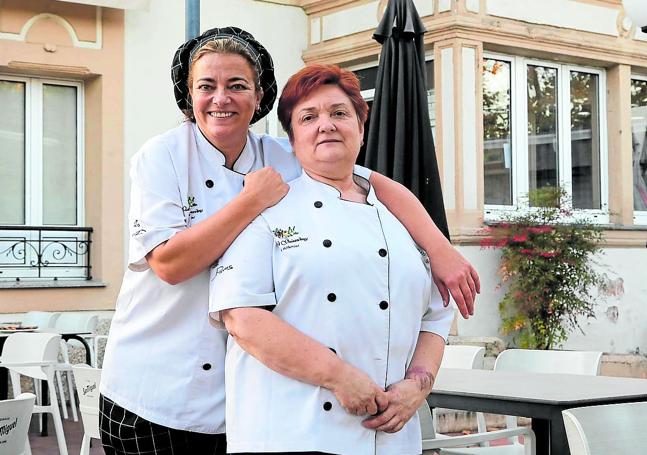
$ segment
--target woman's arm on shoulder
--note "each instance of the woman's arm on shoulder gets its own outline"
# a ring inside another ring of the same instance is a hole
[[[203,221],[179,232],[168,240],[154,248],[146,257],[149,265],[161,279],[171,284],[176,284],[189,279],[206,269],[218,259],[246,226],[266,208],[275,204],[287,194],[288,187],[279,174],[271,168],[267,167],[249,174],[245,176],[245,185],[242,192],[220,210]]]
[[[462,316],[466,319],[474,313],[475,294],[480,293],[480,282],[477,272],[473,267],[451,244],[437,227],[419,200],[404,186],[376,172],[371,172],[370,181],[374,187],[377,195],[380,200],[406,228],[416,243],[426,251],[430,259],[432,275],[446,306],[449,302],[449,292],[454,299]]]

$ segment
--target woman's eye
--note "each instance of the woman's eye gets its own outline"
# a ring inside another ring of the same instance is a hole
[[[301,119],[302,122],[308,122],[314,119],[314,115],[304,115]]]
[[[210,85],[206,84],[202,84],[198,86],[198,89],[202,91],[208,91],[212,89],[212,87]]]
[[[333,114],[333,116],[338,117],[345,117],[347,115],[345,111],[335,111]]]
[[[244,84],[237,83],[230,86],[231,89],[234,90],[246,90],[247,88],[248,87]]]

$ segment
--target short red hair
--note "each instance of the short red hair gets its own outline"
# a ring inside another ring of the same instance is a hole
[[[291,123],[291,117],[294,107],[314,90],[324,85],[336,85],[348,96],[357,114],[360,125],[365,125],[368,113],[368,106],[360,93],[360,84],[358,78],[353,72],[343,69],[336,65],[312,64],[305,67],[290,77],[283,90],[278,105],[278,119],[292,141],[293,135]]]

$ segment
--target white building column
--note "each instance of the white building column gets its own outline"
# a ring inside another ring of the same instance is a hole
[[[435,61],[434,65],[437,102],[436,106],[437,130],[436,147],[443,186],[444,201],[453,238],[470,233],[480,226],[483,210],[483,170],[482,57],[482,43],[460,39],[451,39],[434,43]]]

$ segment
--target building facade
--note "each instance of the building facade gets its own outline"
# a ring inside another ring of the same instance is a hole
[[[508,212],[528,209],[524,196],[532,188],[559,184],[569,192],[571,209],[605,227],[604,256],[599,260],[609,282],[596,318],[582,324],[586,335],[574,333],[564,347],[623,353],[647,351],[647,70],[647,36],[627,17],[620,0],[414,0],[427,30],[425,37],[430,115],[452,240],[479,271],[483,283],[476,316],[467,321],[456,320],[460,335],[499,335],[498,252],[480,248],[483,227]],[[14,106],[0,114],[0,141],[12,164],[0,167],[1,181],[10,190],[1,192],[0,221],[2,237],[35,237],[38,231],[20,231],[23,226],[65,227],[77,237],[87,234],[68,227],[91,227],[91,281],[60,275],[14,279],[20,273],[6,265],[6,240],[0,241],[0,312],[112,308],[124,268],[128,159],[149,138],[183,121],[173,101],[169,76],[171,55],[184,38],[184,2],[155,0],[33,1],[4,0],[0,7],[0,103]],[[305,63],[328,62],[352,69],[361,76],[363,92],[370,104],[380,48],[371,36],[386,6],[386,0],[221,0],[202,1],[201,29],[235,24],[252,32],[274,56],[279,86]],[[274,112],[253,128],[282,135]],[[18,254],[13,262],[29,262]]]

